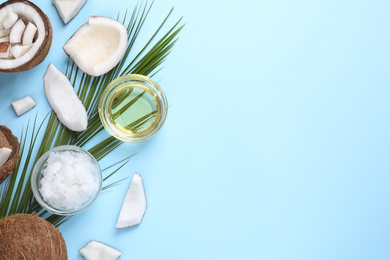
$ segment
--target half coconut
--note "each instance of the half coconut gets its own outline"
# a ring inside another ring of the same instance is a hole
[[[0,72],[9,73],[13,73],[22,72],[33,68],[42,62],[45,58],[50,50],[52,39],[52,30],[50,22],[47,16],[43,13],[41,9],[31,2],[23,0],[10,0],[0,4],[0,42],[2,46],[0,49]]]
[[[111,18],[99,16],[92,16],[87,23],[81,26],[75,33],[65,44],[63,48],[65,52],[76,64],[84,73],[95,77],[105,74],[116,66],[123,57],[127,49],[128,37],[126,27],[121,23]]]

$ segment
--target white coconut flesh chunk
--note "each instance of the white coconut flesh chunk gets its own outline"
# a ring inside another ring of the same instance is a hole
[[[61,18],[65,24],[66,24],[76,16],[85,4],[87,0],[53,0],[53,4],[54,4]]]
[[[87,260],[117,260],[122,254],[123,253],[103,243],[96,241],[92,241],[79,250],[79,253]]]
[[[3,42],[9,42],[9,36],[5,36],[5,37],[0,38],[0,43]]]
[[[46,30],[44,22],[42,18],[38,12],[33,7],[22,2],[17,2],[7,5],[0,9],[0,24],[4,24],[7,19],[6,17],[13,13],[18,14],[19,18],[23,16],[23,22],[21,19],[18,19],[11,29],[5,29],[0,31],[0,36],[5,36],[9,35],[11,42],[21,42],[18,37],[21,37],[25,31],[25,30],[21,28],[25,28],[24,21],[29,22],[34,25],[37,29],[34,35],[33,40],[33,45],[28,52],[24,55],[18,58],[16,58],[11,55],[5,57],[1,57],[0,62],[0,68],[5,70],[15,68],[20,66],[24,64],[33,58],[40,48],[45,39]],[[16,37],[17,40],[11,38]],[[16,34],[13,36],[10,34]],[[17,27],[17,22],[19,24]],[[15,25],[17,28],[15,29]]]
[[[4,165],[8,160],[11,154],[12,150],[8,148],[4,147],[0,149],[0,167]]]
[[[8,36],[10,32],[10,29],[3,29],[5,30],[0,30],[0,37]]]
[[[16,13],[12,12],[8,12],[5,16],[3,21],[2,24],[5,29],[9,29],[10,28],[15,24],[19,17]]]
[[[35,36],[37,29],[37,27],[33,24],[30,22],[29,22],[23,34],[22,43],[24,45],[31,45]]]
[[[106,17],[95,16],[89,18],[89,21],[78,29],[72,37],[67,41],[63,47],[64,50],[68,55],[84,73],[93,76],[99,76],[106,73],[116,66],[123,57],[126,51],[128,39],[127,36],[127,29],[123,24],[113,19]]]
[[[26,53],[31,49],[33,45],[31,44],[29,45],[16,45],[12,47],[11,47],[10,51],[14,58],[18,58],[22,56]]]
[[[10,41],[10,43],[20,43],[22,40],[22,36],[24,31],[26,27],[24,22],[23,22],[20,18],[11,29],[9,37]]]
[[[30,96],[26,96],[26,97],[20,99],[12,102],[11,104],[13,107],[18,117],[19,116],[20,116],[32,109],[32,108],[36,106],[36,104],[35,100],[31,97]]]
[[[52,108],[56,114],[60,122],[66,126],[70,130],[79,132],[83,131],[87,128],[88,124],[88,118],[86,110],[84,106],[77,95],[72,85],[67,77],[52,64],[50,63],[44,76],[44,89],[48,100]]]
[[[147,205],[144,187],[141,175],[139,173],[135,173],[132,180],[124,200],[122,206],[116,226],[117,229],[122,228],[131,227],[140,224],[146,211]]]

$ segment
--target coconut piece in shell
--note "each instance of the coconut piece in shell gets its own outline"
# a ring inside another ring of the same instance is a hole
[[[0,40],[0,44],[1,42],[5,42],[9,43],[9,36],[8,35],[4,37],[1,37]]]
[[[37,29],[37,27],[33,24],[30,21],[27,25],[25,30],[23,34],[22,43],[24,45],[31,45],[33,42]]]
[[[36,215],[30,214],[15,214],[6,217],[0,220],[0,259],[28,259],[51,260],[67,260],[67,251],[65,242],[60,232],[52,224]]]
[[[53,0],[53,4],[54,4],[60,16],[64,23],[65,24],[66,24],[74,18],[79,12],[85,4],[87,0]]]
[[[9,56],[11,45],[9,42],[1,42],[0,45],[0,58],[5,58]]]
[[[84,73],[96,77],[105,74],[116,66],[124,56],[127,48],[128,39],[126,27],[118,21],[111,18],[99,16],[91,16],[86,24],[82,25],[66,43],[62,48],[65,52],[76,64]]]
[[[22,36],[24,31],[26,27],[22,19],[19,19],[11,29],[10,33],[9,38],[10,43],[14,44],[16,43],[20,43],[22,40]]]
[[[0,72],[9,73],[13,73],[22,72],[33,68],[42,62],[47,55],[50,49],[52,41],[52,28],[48,17],[44,14],[40,8],[30,1],[22,0],[10,0],[0,4],[0,25],[8,21],[3,21],[10,15],[8,14],[13,13],[17,15],[19,19],[18,21],[22,20],[25,24],[29,22],[36,26],[37,30],[33,39],[34,40],[33,45],[25,54],[17,58],[11,55],[0,58]],[[9,36],[12,31],[12,27],[11,30],[1,30],[0,35]],[[19,23],[21,28],[21,24]]]
[[[12,151],[7,162],[2,166],[0,168],[0,184],[10,175],[11,175],[13,171],[16,166],[19,156],[20,145],[17,137],[13,135],[11,130],[4,126],[0,126],[0,146],[1,148],[5,147],[11,149],[12,149]]]
[[[11,153],[12,153],[12,149],[11,149],[4,147],[2,148],[0,148],[0,167],[4,165],[7,161],[8,160]]]
[[[6,14],[3,20],[2,24],[5,29],[9,29],[15,24],[19,17],[16,13],[12,12],[10,12]]]
[[[0,37],[4,37],[9,35],[10,33],[10,29],[2,29],[4,30],[0,30]]]

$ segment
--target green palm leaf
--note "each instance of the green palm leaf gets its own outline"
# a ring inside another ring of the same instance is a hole
[[[73,85],[87,110],[89,121],[88,129],[81,133],[76,133],[69,130],[60,123],[53,111],[48,114],[42,122],[38,125],[36,116],[30,131],[30,122],[22,133],[20,138],[21,146],[21,155],[13,174],[0,186],[0,219],[6,216],[17,213],[30,213],[35,212],[57,226],[65,222],[69,217],[59,216],[46,212],[34,199],[30,185],[30,176],[33,165],[47,150],[60,145],[76,145],[82,147],[92,140],[96,135],[104,129],[100,121],[98,113],[98,104],[100,96],[107,85],[117,77],[128,74],[140,74],[151,77],[160,70],[160,66],[169,54],[177,39],[178,34],[184,26],[180,26],[181,19],[168,30],[160,39],[153,43],[170,16],[173,10],[171,10],[161,24],[139,52],[131,59],[130,54],[134,52],[133,47],[139,35],[153,4],[146,3],[140,7],[135,7],[130,17],[125,13],[122,23],[127,24],[129,44],[124,57],[116,67],[106,74],[99,77],[94,77],[84,74],[73,62],[69,61],[65,74]],[[122,142],[110,136],[90,148],[89,152],[99,161],[120,145]],[[131,156],[118,162],[119,166],[105,177],[103,190],[113,187],[121,181],[106,184],[107,180],[129,160]],[[149,116],[134,121],[129,127],[135,131],[148,121]],[[45,128],[41,143],[37,141],[39,134]],[[109,167],[102,172],[105,172],[112,167]]]

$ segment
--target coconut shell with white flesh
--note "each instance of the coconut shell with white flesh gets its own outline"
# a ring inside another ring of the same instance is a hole
[[[146,197],[143,183],[141,175],[139,173],[135,173],[132,180],[129,188],[124,199],[120,213],[116,226],[117,229],[135,226],[141,223],[145,213],[147,206]]]
[[[0,52],[0,72],[7,73],[16,73],[25,71],[33,68],[42,62],[47,55],[50,49],[52,41],[52,28],[49,20],[45,13],[40,8],[30,1],[22,0],[10,0],[0,4],[0,27],[5,28],[0,31],[0,37],[8,37],[8,43],[19,43],[23,45],[27,45],[32,44],[31,48],[22,55],[18,57],[11,55],[6,56],[5,54]],[[27,38],[23,40],[24,34]]]
[[[12,152],[12,149],[11,149],[4,147],[2,148],[0,148],[0,167],[4,165],[8,160]]]
[[[15,169],[17,162],[19,158],[20,145],[17,137],[13,135],[11,130],[5,126],[0,126],[0,148],[8,148],[12,150],[12,151],[7,161],[0,168],[0,184],[9,176],[12,174],[14,169]]]
[[[64,23],[65,24],[66,24],[74,18],[79,12],[85,4],[87,0],[53,0],[53,4],[54,4],[60,16]]]
[[[67,260],[67,250],[65,242],[60,232],[52,224],[36,215],[28,214],[15,214],[6,217],[0,220],[0,259],[13,259],[56,260]]]
[[[70,130],[78,132],[84,131],[88,125],[88,118],[86,110],[84,106],[74,90],[74,89],[68,78],[52,64],[50,63],[48,67],[44,76],[44,88],[46,96],[52,108],[56,114],[60,122],[66,126]]]
[[[76,64],[84,73],[95,77],[105,74],[116,66],[124,56],[127,48],[128,39],[126,27],[121,23],[111,18],[98,16],[91,16],[86,24],[82,25],[66,43],[63,47],[65,52]]]
[[[95,241],[91,241],[78,251],[86,260],[117,260],[122,254],[122,252],[115,249],[101,242]]]

